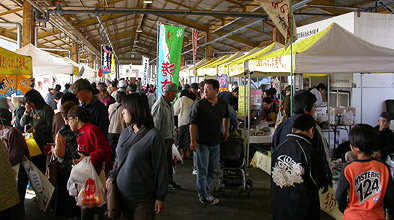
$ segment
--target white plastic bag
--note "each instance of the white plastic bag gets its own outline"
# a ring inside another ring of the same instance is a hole
[[[183,163],[183,161],[182,157],[175,144],[173,144],[172,147],[172,159],[175,161],[181,161],[179,162]]]
[[[80,190],[77,197],[77,205],[89,208],[98,207],[102,206],[105,202],[104,189],[98,176],[93,165],[90,160],[90,157],[84,157],[71,171],[70,177],[67,185],[70,195],[76,195],[76,189],[75,185],[77,185]]]
[[[394,179],[394,162],[391,158],[391,155],[390,155],[388,156],[387,157],[386,163],[389,165],[391,174]]]

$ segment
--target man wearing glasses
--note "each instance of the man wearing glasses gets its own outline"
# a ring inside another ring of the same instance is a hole
[[[90,112],[92,117],[91,123],[99,127],[103,132],[106,138],[108,139],[108,134],[109,122],[108,111],[107,107],[98,100],[92,93],[93,89],[91,85],[88,80],[84,79],[79,79],[73,84],[72,89],[74,93],[80,102],[82,107]]]

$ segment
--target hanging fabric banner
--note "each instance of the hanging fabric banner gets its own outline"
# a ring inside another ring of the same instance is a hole
[[[111,75],[114,75],[116,72],[116,63],[115,56],[112,52],[111,57]]]
[[[184,33],[184,27],[178,27],[161,24],[159,30],[159,46],[158,72],[157,97],[160,97],[163,93],[164,86],[168,84],[173,83],[178,85],[179,81],[179,77],[180,61],[182,49]]]
[[[297,39],[296,34],[297,36],[296,25],[295,20],[292,12],[290,6],[291,8],[290,0],[259,0],[260,4],[261,4],[265,11],[278,29],[281,34],[285,37],[286,41],[285,40],[286,47],[289,45]],[[291,29],[290,20],[292,20],[292,31]],[[292,34],[292,42],[290,41],[290,37]]]
[[[197,30],[194,30],[193,28],[192,33],[192,38],[193,54],[193,73],[194,77],[196,75],[195,64],[196,59],[197,47],[198,35]]]
[[[142,84],[145,85],[147,84],[147,79],[149,72],[148,73],[149,67],[149,58],[144,56],[142,56],[143,73],[142,78]]]
[[[104,46],[103,44],[102,49],[102,66],[103,74],[109,74],[111,73],[112,53],[112,48],[108,46]]]
[[[227,75],[224,74],[220,76],[217,76],[217,79],[219,83],[219,91],[228,91],[228,87],[227,89],[228,86],[227,81],[228,83],[228,79]]]
[[[23,95],[27,92],[33,88],[32,77],[29,75],[0,75],[0,99],[2,99],[6,97],[10,97],[13,94],[19,95]]]
[[[248,102],[249,87],[247,86],[248,87],[243,86],[239,86],[239,90],[238,107],[238,115],[241,116],[248,116],[249,100]]]

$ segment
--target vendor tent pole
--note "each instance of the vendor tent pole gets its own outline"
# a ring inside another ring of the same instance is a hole
[[[243,79],[244,95],[243,93],[244,97],[244,107],[243,105],[244,111],[243,111],[244,113],[244,121],[243,119],[244,123],[244,127],[245,129],[246,121],[246,76],[245,73]]]
[[[249,72],[248,77],[248,109],[248,138],[246,152],[247,159],[246,161],[248,165],[249,163],[249,158],[250,140],[250,132],[251,114],[251,96],[251,72]],[[246,166],[247,168],[247,165]]]
[[[328,119],[328,141],[329,145],[328,143],[329,153],[330,151],[330,146],[331,148],[330,143],[331,141],[330,136],[331,138],[330,132],[331,134],[330,130],[331,126],[330,125],[330,76],[331,75],[327,74],[327,103]],[[332,155],[329,156],[334,157],[334,151]],[[335,142],[334,145],[332,146],[335,146]],[[335,148],[334,149],[335,151]]]
[[[360,115],[361,119],[360,117],[360,123],[363,123],[363,73],[360,74],[361,88],[360,87],[361,102]]]

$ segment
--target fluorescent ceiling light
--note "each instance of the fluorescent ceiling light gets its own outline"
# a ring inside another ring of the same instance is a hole
[[[147,4],[152,4],[154,2],[151,0],[144,0],[144,3]]]
[[[138,33],[141,33],[142,31],[142,29],[140,27],[136,29],[137,34]]]

